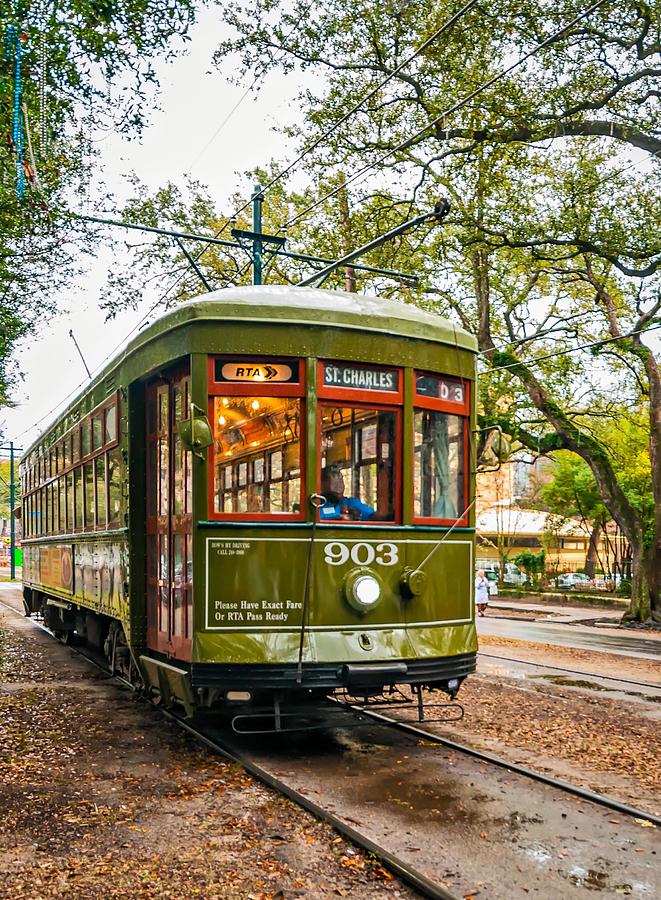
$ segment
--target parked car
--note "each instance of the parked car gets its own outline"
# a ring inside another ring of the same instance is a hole
[[[486,570],[485,574],[488,584],[488,592],[490,597],[498,595],[498,575],[496,571],[490,570]]]
[[[573,573],[571,572],[560,575],[556,580],[556,587],[563,589],[571,589],[576,590],[593,588],[593,581],[583,573]]]
[[[528,584],[529,579],[528,575],[524,573],[513,563],[505,563],[505,573],[503,577],[503,582],[507,584],[520,585]]]

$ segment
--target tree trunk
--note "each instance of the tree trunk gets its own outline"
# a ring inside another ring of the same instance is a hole
[[[598,555],[599,542],[602,529],[600,520],[595,520],[591,532],[585,564],[585,573],[588,578],[594,579],[596,566]]]
[[[630,606],[625,616],[626,619],[634,619],[641,622],[654,621],[661,622],[661,611],[655,604],[658,595],[654,587],[661,582],[661,553],[656,546],[642,546],[632,545],[632,592]]]

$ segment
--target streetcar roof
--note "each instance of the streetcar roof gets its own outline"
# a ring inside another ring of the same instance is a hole
[[[449,320],[411,304],[336,290],[325,290],[284,285],[265,285],[222,289],[185,302],[156,321],[143,335],[178,324],[177,319],[237,319],[282,322],[294,324],[321,324],[328,326],[386,333],[441,343],[477,352],[477,342],[474,336]]]
[[[410,304],[342,291],[283,285],[264,285],[221,289],[184,302],[161,315],[118,352],[48,425],[23,453],[25,457],[40,443],[65,415],[77,405],[85,395],[122,363],[127,357],[167,331],[198,321],[221,321],[270,322],[297,325],[313,325],[400,336],[437,343],[477,353],[477,342],[474,336],[445,318]]]

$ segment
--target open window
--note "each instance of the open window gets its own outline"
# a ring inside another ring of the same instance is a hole
[[[350,522],[375,523],[392,523],[401,521],[399,474],[400,467],[402,383],[399,369],[340,362],[321,362],[319,376],[320,418],[319,444],[320,450],[319,493],[327,499],[318,512],[319,521],[340,524]]]

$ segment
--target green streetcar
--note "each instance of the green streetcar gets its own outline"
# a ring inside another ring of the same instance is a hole
[[[221,290],[175,308],[138,335],[24,454],[21,466],[24,533],[24,600],[28,613],[41,612],[47,625],[65,641],[74,632],[104,652],[115,670],[190,713],[202,708],[263,709],[343,694],[358,698],[375,697],[407,683],[421,699],[425,689],[439,689],[454,697],[463,679],[475,669],[477,645],[473,603],[475,458],[473,450],[476,346],[473,337],[443,319],[412,306],[335,291],[269,286]]]

